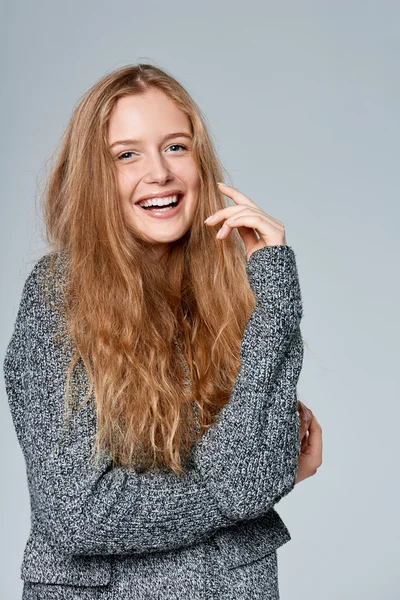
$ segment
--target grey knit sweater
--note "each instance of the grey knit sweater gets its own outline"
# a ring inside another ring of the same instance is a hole
[[[293,489],[298,466],[300,421],[297,409],[297,384],[303,363],[303,343],[300,329],[302,302],[294,251],[290,246],[271,246],[254,251],[247,264],[247,275],[258,302],[249,319],[241,345],[241,366],[230,400],[220,413],[218,422],[196,444],[189,459],[186,479],[180,480],[172,472],[138,473],[131,469],[116,467],[105,457],[98,468],[94,466],[92,451],[96,427],[95,409],[92,402],[73,413],[69,428],[63,427],[63,410],[67,368],[72,354],[72,343],[53,339],[62,330],[61,313],[45,303],[43,282],[49,263],[49,253],[38,260],[26,280],[12,336],[6,351],[3,368],[9,404],[17,437],[25,459],[31,509],[31,531],[25,548],[20,575],[24,582],[24,599],[167,599],[279,599],[276,549],[290,539],[289,532],[273,506]],[[86,375],[83,371],[80,394],[82,401],[88,389]],[[59,300],[59,287],[54,285],[54,298]]]

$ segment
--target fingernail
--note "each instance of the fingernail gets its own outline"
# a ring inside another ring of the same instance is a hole
[[[230,219],[226,221],[227,224],[231,224],[234,223],[235,219]]]
[[[209,216],[209,217],[205,219],[204,223],[207,223],[210,219],[211,221],[211,219],[213,215]]]

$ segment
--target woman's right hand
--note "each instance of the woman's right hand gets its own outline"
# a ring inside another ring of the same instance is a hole
[[[308,426],[305,432],[301,431],[301,451],[298,460],[298,470],[295,482],[296,484],[303,480],[316,474],[317,470],[322,465],[322,428],[310,409],[305,408],[310,412],[310,416],[306,422]],[[306,416],[304,416],[304,404],[299,409],[301,417],[301,423],[303,427]]]

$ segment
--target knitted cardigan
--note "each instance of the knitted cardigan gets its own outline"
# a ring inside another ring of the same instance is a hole
[[[107,456],[95,468],[92,451],[96,428],[96,416],[92,401],[72,413],[69,427],[63,425],[64,398],[67,368],[72,354],[72,342],[56,341],[55,335],[63,324],[61,313],[45,301],[43,284],[51,255],[46,254],[36,262],[25,282],[13,332],[5,354],[3,369],[9,405],[17,437],[25,459],[31,511],[31,528],[21,566],[21,578],[25,581],[23,598],[102,598],[106,600],[127,598],[216,598],[220,600],[238,598],[279,598],[275,550],[292,538],[273,506],[294,488],[300,449],[300,419],[297,407],[297,384],[303,363],[303,342],[300,329],[302,302],[294,250],[289,246],[268,246],[254,251],[247,263],[246,272],[257,302],[245,329],[240,349],[241,365],[229,402],[221,409],[218,420],[195,445],[188,461],[186,479],[180,480],[171,470],[149,473],[112,465]],[[81,376],[81,400],[86,396],[88,379],[83,369]],[[54,284],[53,297],[60,302],[60,289]],[[62,260],[58,271],[62,278]]]

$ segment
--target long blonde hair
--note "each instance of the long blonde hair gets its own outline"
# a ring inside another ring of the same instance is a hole
[[[194,443],[216,420],[221,409],[228,401],[240,368],[240,345],[248,319],[255,306],[255,298],[246,275],[246,253],[241,237],[235,229],[223,242],[215,239],[216,230],[203,224],[207,216],[229,205],[215,183],[223,180],[223,171],[201,110],[180,83],[164,70],[150,64],[124,66],[105,76],[86,92],[75,108],[62,138],[55,162],[45,186],[44,204],[45,234],[53,256],[61,252],[68,257],[64,294],[67,326],[65,332],[73,342],[74,354],[68,368],[66,403],[71,405],[71,376],[78,362],[83,363],[90,380],[86,403],[94,393],[97,421],[96,450],[106,449],[117,464],[143,471],[159,467],[172,469],[177,475],[184,474],[184,462]],[[193,153],[200,179],[199,200],[191,229],[171,246],[166,262],[162,264],[157,260],[151,246],[132,231],[124,220],[118,193],[114,162],[107,143],[107,131],[110,114],[117,100],[125,95],[145,93],[151,87],[166,93],[189,118],[193,132]]]

